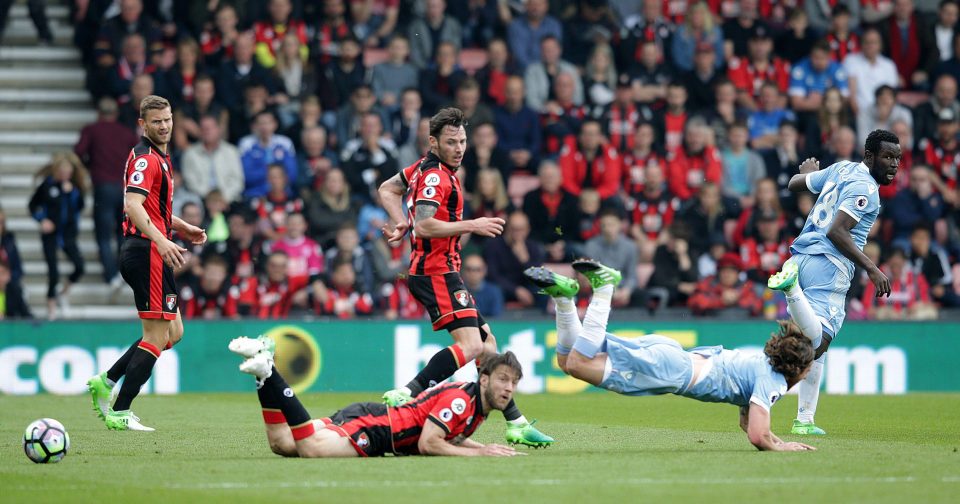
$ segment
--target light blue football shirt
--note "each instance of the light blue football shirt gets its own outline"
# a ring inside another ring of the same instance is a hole
[[[702,377],[697,384],[678,394],[687,397],[706,402],[721,402],[747,407],[751,402],[757,404],[768,411],[787,391],[787,383],[783,375],[773,370],[764,353],[746,353],[741,351],[725,349],[718,347],[700,347],[689,350],[689,352],[711,357],[712,365],[706,376]]]
[[[791,246],[791,254],[804,254],[811,255],[824,254],[840,260],[852,272],[854,264],[841,253],[827,236],[829,230],[838,212],[842,211],[858,222],[850,231],[854,243],[862,250],[867,240],[868,235],[879,213],[880,205],[878,185],[864,163],[841,161],[821,170],[808,174],[806,178],[807,188],[818,197],[805,222],[803,229]]]

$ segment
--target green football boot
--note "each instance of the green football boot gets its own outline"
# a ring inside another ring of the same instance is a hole
[[[607,285],[611,285],[615,287],[621,282],[622,276],[620,271],[603,265],[597,261],[590,259],[583,258],[575,260],[572,264],[572,267],[587,278],[594,289]]]
[[[574,279],[556,273],[544,267],[537,266],[528,268],[523,272],[524,276],[541,289],[540,292],[555,298],[574,298],[579,290],[579,283]]]
[[[92,399],[93,409],[101,420],[105,420],[106,415],[110,409],[112,388],[106,383],[106,372],[103,372],[87,380],[87,387]]]
[[[413,397],[405,391],[401,389],[396,389],[385,392],[382,398],[383,403],[391,407],[398,407],[412,401]]]
[[[811,422],[809,424],[795,419],[791,430],[791,434],[798,435],[826,435],[825,431]]]
[[[769,289],[774,290],[785,291],[790,289],[797,283],[799,274],[798,266],[792,261],[788,260],[782,267],[780,271],[769,278],[767,284]]]
[[[536,420],[523,424],[515,424],[508,422],[505,436],[507,443],[515,445],[520,444],[536,448],[551,446],[555,441],[553,438],[540,432],[534,425],[537,421]]]
[[[131,410],[119,411],[114,411],[111,409],[106,413],[105,422],[108,429],[120,431],[125,430],[144,431],[151,432],[156,430],[150,427],[145,426],[140,423],[140,419]]]

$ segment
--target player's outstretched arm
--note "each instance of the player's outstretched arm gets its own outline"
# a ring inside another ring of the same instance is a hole
[[[827,236],[838,250],[845,256],[868,273],[869,277],[876,287],[876,294],[878,298],[884,295],[889,296],[891,291],[890,281],[880,270],[860,249],[853,240],[850,230],[857,225],[857,221],[844,211],[838,211],[828,231]]]
[[[790,442],[784,442],[774,435],[770,429],[770,419],[769,412],[764,408],[756,404],[750,403],[748,413],[748,424],[746,430],[749,440],[758,450],[765,451],[799,451],[816,450],[816,448],[802,443]],[[742,408],[741,410],[741,427],[742,425]]]
[[[166,238],[152,223],[143,205],[146,199],[145,195],[135,192],[126,192],[124,202],[124,211],[139,231],[156,244],[158,252],[166,264],[175,268],[181,267],[185,263],[182,253],[187,251]]]
[[[398,174],[383,182],[378,189],[381,200],[381,204],[388,215],[393,228],[391,230],[388,225],[384,227],[383,231],[389,243],[396,243],[400,241],[406,233],[408,225],[403,212],[403,198],[407,189],[407,185],[398,172]]]
[[[819,170],[819,161],[814,158],[809,158],[802,162],[799,168],[800,174],[794,175],[788,183],[788,189],[793,192],[800,192],[809,190],[806,179],[809,173],[815,172]]]
[[[451,237],[471,233],[487,237],[494,237],[502,234],[505,221],[500,218],[491,218],[483,217],[466,221],[448,222],[434,218],[439,208],[431,203],[416,204],[414,227],[414,231],[418,237],[427,239]]]
[[[512,456],[521,454],[510,447],[493,444],[489,445],[484,445],[472,442],[468,447],[463,441],[459,447],[445,440],[446,432],[432,421],[428,419],[424,425],[418,443],[418,448],[421,454],[437,456]]]

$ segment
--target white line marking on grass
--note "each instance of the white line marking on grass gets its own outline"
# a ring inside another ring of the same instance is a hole
[[[227,482],[175,483],[164,485],[165,489],[189,489],[193,490],[214,489],[277,489],[300,488],[376,488],[393,487],[424,488],[461,487],[465,485],[493,485],[564,486],[594,486],[594,482],[571,479],[499,479],[491,480],[486,479],[473,481],[442,481],[390,480],[373,481],[363,480],[325,480],[290,482]],[[811,477],[775,478],[634,478],[605,480],[604,485],[642,486],[655,485],[765,485],[854,483],[889,484],[915,483],[920,480],[912,476],[898,477]],[[960,476],[952,480],[960,483]]]

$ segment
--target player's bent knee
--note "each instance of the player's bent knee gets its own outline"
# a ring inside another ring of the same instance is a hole
[[[270,439],[269,444],[272,452],[278,455],[286,457],[298,457],[298,450],[295,442],[291,439]]]

